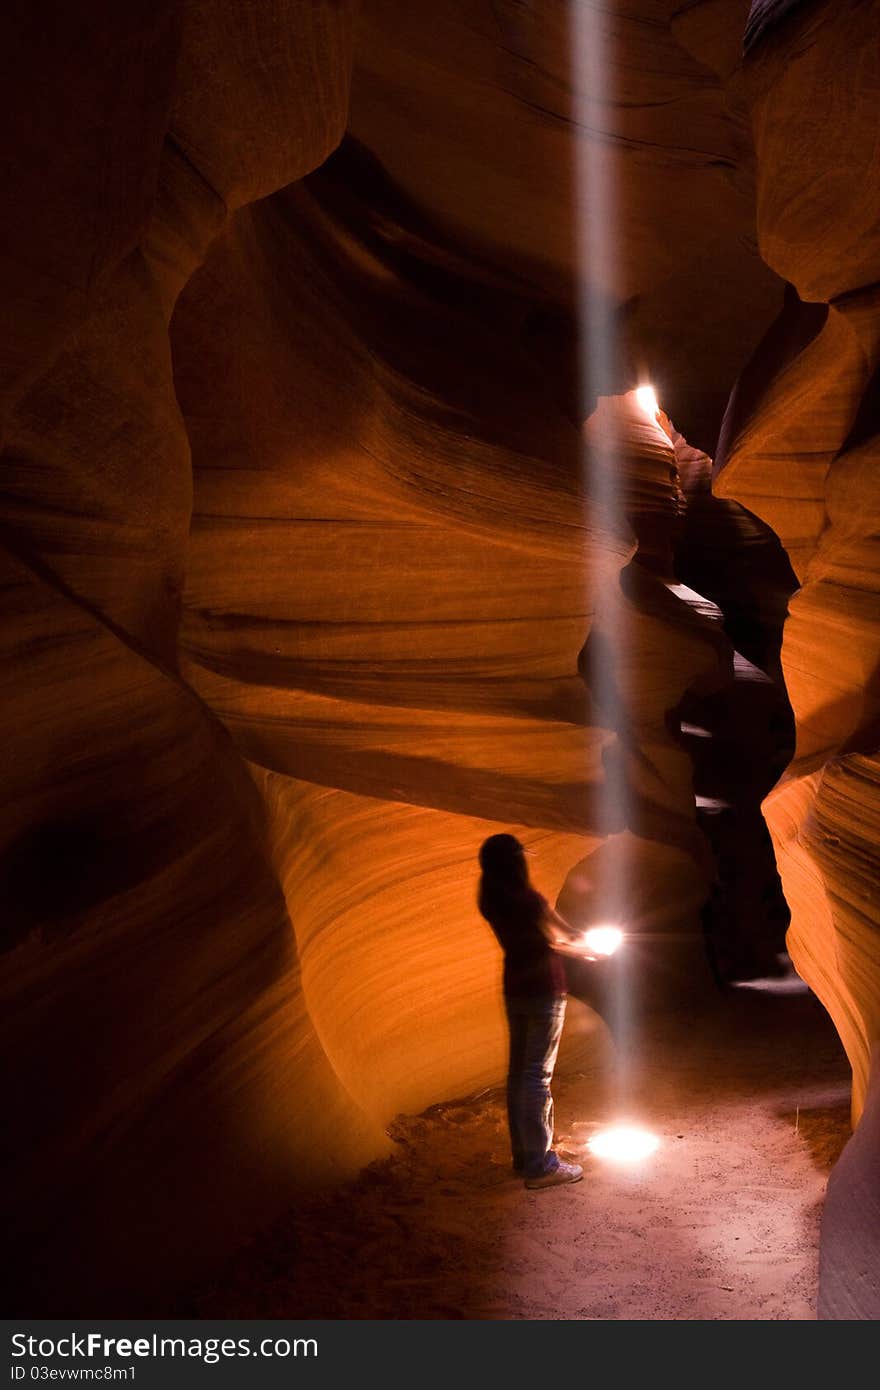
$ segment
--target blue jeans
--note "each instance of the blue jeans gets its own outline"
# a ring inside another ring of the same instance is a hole
[[[510,1046],[507,1085],[507,1107],[513,1166],[527,1177],[534,1177],[555,1169],[559,1161],[552,1149],[554,1110],[550,1087],[562,1032],[567,1001],[565,996],[521,997],[507,996],[505,1000]]]

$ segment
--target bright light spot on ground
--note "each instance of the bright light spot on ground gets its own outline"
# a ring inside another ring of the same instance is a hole
[[[655,419],[659,409],[659,404],[654,389],[649,385],[642,385],[636,389],[636,398],[639,405],[646,414],[653,420]]]
[[[680,726],[680,731],[684,734],[702,738],[710,738],[713,736],[710,731],[701,726],[685,721],[681,721]]]
[[[583,936],[583,943],[589,950],[597,955],[610,956],[619,948],[623,940],[623,932],[618,928],[611,926],[599,926],[588,929]]]
[[[596,1156],[618,1162],[635,1162],[647,1157],[659,1147],[659,1139],[648,1131],[632,1126],[616,1126],[599,1132],[588,1141],[587,1147]]]

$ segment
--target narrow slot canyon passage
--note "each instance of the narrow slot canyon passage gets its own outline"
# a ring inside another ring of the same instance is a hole
[[[5,739],[0,805],[0,1036],[5,1057],[0,1194],[7,1313],[25,1319],[875,1320],[880,1314],[880,183],[877,172],[880,0],[539,0],[150,0],[11,4],[0,21],[7,101],[0,241],[0,701]],[[654,1150],[628,1162],[599,1154],[617,1125],[637,1127]]]

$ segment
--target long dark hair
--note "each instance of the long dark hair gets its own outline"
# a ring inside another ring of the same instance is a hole
[[[521,844],[513,835],[501,833],[491,836],[483,842],[479,852],[479,861],[482,871],[478,893],[478,908],[482,916],[491,922],[530,892],[531,888],[525,854]]]

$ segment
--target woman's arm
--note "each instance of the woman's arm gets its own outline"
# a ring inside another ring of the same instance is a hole
[[[543,922],[545,933],[554,942],[559,939],[573,941],[579,938],[581,934],[553,908],[548,903],[545,908]]]
[[[596,958],[584,945],[582,932],[572,926],[549,904],[545,904],[545,908],[540,927],[550,943],[557,952],[582,960],[595,960]]]

